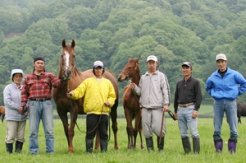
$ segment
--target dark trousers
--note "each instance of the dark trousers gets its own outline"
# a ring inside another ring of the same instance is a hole
[[[99,131],[99,135],[101,140],[107,140],[108,138],[108,119],[109,121],[108,115],[100,115],[92,114],[88,114],[86,118],[86,139],[94,139],[97,130]]]

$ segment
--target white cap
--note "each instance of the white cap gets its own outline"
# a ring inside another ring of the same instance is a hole
[[[150,61],[151,60],[157,62],[158,60],[156,56],[152,55],[150,55],[149,57],[148,55],[146,62]]]
[[[100,67],[103,68],[104,66],[102,61],[95,61],[93,65],[93,69],[94,68]]]
[[[226,55],[222,53],[218,54],[216,56],[216,62],[218,60],[222,60],[226,61],[227,59]]]
[[[18,74],[16,73],[22,74],[23,77],[24,75],[24,73],[22,69],[12,69],[10,78],[11,78],[12,81],[14,74]]]

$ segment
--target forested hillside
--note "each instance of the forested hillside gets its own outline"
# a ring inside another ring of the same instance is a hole
[[[0,91],[10,80],[9,76],[11,68],[22,68],[26,73],[30,73],[33,69],[33,57],[38,56],[43,56],[46,60],[46,69],[57,74],[59,57],[61,46],[61,41],[65,39],[70,42],[73,38],[76,42],[76,63],[80,70],[90,69],[94,60],[102,60],[105,64],[116,76],[130,57],[135,57],[140,59],[142,74],[145,70],[145,59],[149,54],[153,54],[157,55],[160,61],[159,69],[167,74],[171,87],[172,94],[174,93],[175,83],[181,78],[180,67],[180,63],[184,61],[191,61],[193,64],[193,72],[194,76],[200,79],[203,87],[205,81],[210,73],[216,69],[215,62],[215,55],[220,52],[225,53],[229,59],[229,66],[243,73],[246,77],[246,0],[34,0],[0,0],[0,65]],[[207,96],[204,90],[203,88],[203,94]],[[119,87],[123,87],[122,83]]]

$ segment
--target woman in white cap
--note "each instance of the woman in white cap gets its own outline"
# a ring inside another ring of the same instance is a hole
[[[6,128],[7,126],[6,133],[6,149],[8,153],[12,153],[13,151],[13,143],[15,143],[15,152],[21,152],[24,141],[25,128],[27,116],[26,114],[23,114],[23,110],[20,109],[21,101],[21,94],[22,82],[24,74],[22,70],[20,69],[13,69],[11,72],[11,77],[12,83],[7,85],[5,88],[3,93],[4,97],[5,112],[6,116],[5,115],[6,121]]]

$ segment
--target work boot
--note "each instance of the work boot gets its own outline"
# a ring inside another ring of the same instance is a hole
[[[183,147],[185,154],[187,154],[191,152],[191,147],[189,137],[182,137],[182,141]]]
[[[157,140],[157,142],[158,150],[161,151],[164,149],[164,137],[161,137],[161,139],[158,135]]]
[[[108,140],[102,140],[101,138],[100,143],[101,152],[106,152],[107,150]]]
[[[13,143],[6,143],[6,151],[11,154],[13,151]]]
[[[148,137],[150,138],[146,138],[146,143],[147,149],[148,151],[153,150],[154,150],[153,144],[153,140],[152,137]]]
[[[15,146],[15,152],[20,153],[22,151],[23,143],[24,142],[16,141]]]
[[[198,137],[193,137],[193,153],[195,154],[199,154],[200,150],[200,138]]]
[[[93,139],[86,139],[86,152],[91,153],[93,152]]]
[[[232,139],[229,139],[228,142],[228,151],[232,154],[236,152],[236,147],[237,141]]]
[[[221,139],[217,139],[219,140],[214,140],[214,145],[217,153],[221,153],[223,148],[223,140]]]

